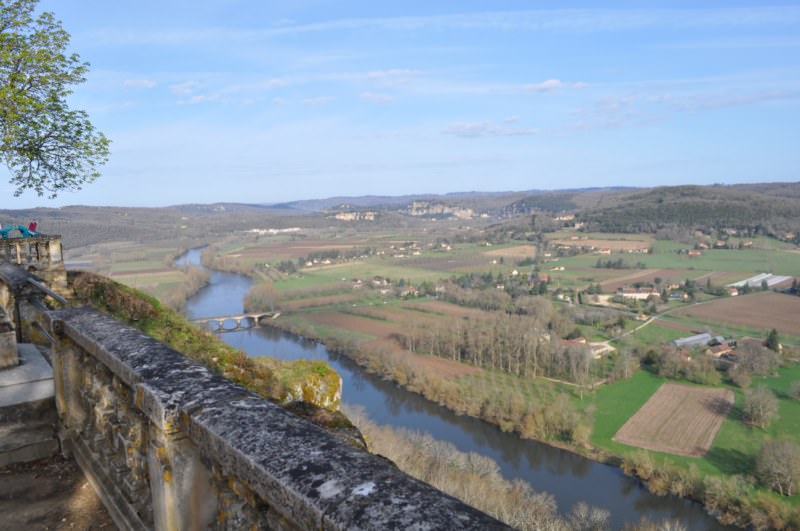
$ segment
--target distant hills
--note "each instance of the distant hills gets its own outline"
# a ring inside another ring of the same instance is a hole
[[[731,185],[662,187],[625,193],[607,198],[606,206],[584,209],[579,214],[579,219],[585,223],[587,229],[616,232],[654,232],[660,228],[669,225],[707,229],[718,229],[731,228],[746,233],[760,233],[778,236],[787,233],[800,233],[800,183],[767,183],[755,185]]]
[[[200,238],[253,228],[316,227],[335,227],[339,224],[366,223],[390,225],[402,224],[410,228],[429,219],[491,224],[512,220],[516,224],[529,224],[531,215],[536,214],[539,221],[550,218],[556,221],[540,227],[556,227],[570,223],[584,230],[615,232],[657,232],[666,228],[714,230],[734,229],[742,234],[765,234],[792,241],[800,241],[800,183],[756,183],[752,184],[641,188],[615,187],[548,191],[540,190],[385,196],[336,197],[275,204],[241,203],[188,204],[157,208],[71,206],[60,208],[41,208],[21,210],[0,210],[0,224],[26,223],[32,218],[38,218],[43,232],[63,234],[65,246],[74,247],[105,241],[133,240],[142,241],[179,237]],[[574,215],[574,221],[563,223],[553,218],[570,219]]]
[[[439,194],[417,194],[397,196],[378,196],[374,195],[356,196],[341,196],[323,199],[301,200],[276,204],[264,205],[274,209],[292,209],[311,212],[327,212],[332,210],[359,209],[399,209],[407,207],[412,203],[424,201],[465,208],[490,211],[491,210],[529,213],[531,209],[540,209],[556,212],[579,207],[580,203],[569,202],[565,197],[578,195],[616,192],[637,189],[630,187],[592,187],[575,189],[484,192],[474,191]],[[518,206],[510,206],[517,202]]]

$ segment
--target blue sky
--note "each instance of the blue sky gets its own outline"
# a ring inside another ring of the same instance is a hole
[[[88,0],[42,0],[40,7],[54,12],[72,36],[72,49],[92,64],[88,81],[75,90],[72,105],[88,110],[95,124],[113,141],[111,158],[98,182],[52,201],[29,194],[11,200],[12,188],[2,179],[7,208],[77,204],[150,206],[227,201],[267,203],[339,195],[538,189],[596,186],[800,180],[800,4],[785,2],[638,2],[598,3],[486,1],[331,2],[295,0],[115,2]]]

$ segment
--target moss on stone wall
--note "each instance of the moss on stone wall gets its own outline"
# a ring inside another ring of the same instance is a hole
[[[300,400],[334,411],[338,410],[341,398],[341,378],[324,360],[302,360],[286,362],[267,357],[251,359],[245,353],[226,344],[213,334],[191,323],[179,314],[164,306],[156,299],[137,290],[120,284],[106,277],[87,272],[69,272],[69,282],[76,302],[92,306],[140,330],[208,367],[229,379],[267,398],[284,404]]]

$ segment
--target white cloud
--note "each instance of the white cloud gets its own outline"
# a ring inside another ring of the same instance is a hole
[[[631,31],[655,29],[754,28],[770,28],[793,27],[800,23],[800,6],[758,6],[754,7],[738,7],[675,9],[552,9],[513,11],[497,11],[426,16],[386,17],[338,19],[305,24],[288,24],[256,30],[246,30],[217,27],[190,29],[136,31],[108,28],[95,32],[95,37],[100,43],[121,44],[174,45],[183,46],[200,42],[248,42],[281,36],[317,32],[351,31],[358,30],[415,31],[424,29],[449,30],[541,31],[571,33],[589,33]]]
[[[313,107],[316,106],[320,106],[328,103],[334,99],[330,96],[319,96],[317,97],[312,97],[304,99],[303,102],[304,105]]]
[[[800,88],[778,90],[768,89],[747,91],[733,90],[716,90],[669,92],[632,92],[622,95],[611,95],[598,99],[593,106],[580,108],[572,113],[573,121],[569,126],[574,129],[618,128],[647,125],[663,121],[670,117],[685,113],[698,113],[728,108],[741,107],[781,101],[800,100]]]
[[[370,92],[364,92],[359,96],[363,100],[368,101],[376,103],[388,103],[394,100],[394,97],[390,95]]]
[[[153,80],[149,79],[127,79],[123,81],[123,87],[127,88],[140,89],[148,89],[153,88],[157,86],[157,82]]]
[[[170,85],[169,87],[171,92],[176,95],[187,95],[191,94],[196,89],[197,83],[193,81],[189,81],[181,83]]]
[[[217,95],[193,95],[188,98],[179,100],[177,101],[178,105],[188,105],[206,103],[217,100],[220,97]]]
[[[517,127],[510,124],[516,123],[517,119],[513,117],[510,119],[506,119],[500,124],[495,124],[487,122],[458,122],[447,127],[443,132],[446,134],[466,138],[492,137],[507,136],[528,136],[537,134],[538,130],[533,128]]]
[[[420,70],[408,69],[388,69],[384,70],[371,71],[366,75],[372,79],[382,79],[394,77],[407,77],[421,74],[422,72]]]
[[[588,86],[588,84],[584,82],[564,82],[558,79],[548,79],[541,82],[525,85],[523,90],[530,92],[536,92],[541,93],[552,92],[563,89],[574,88],[583,88]]]

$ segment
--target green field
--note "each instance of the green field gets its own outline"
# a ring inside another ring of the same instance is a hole
[[[661,459],[683,467],[696,466],[701,473],[719,475],[752,474],[757,453],[764,441],[770,438],[787,438],[800,443],[800,401],[789,398],[787,394],[790,383],[800,379],[800,364],[792,367],[780,369],[778,377],[764,378],[754,378],[752,386],[766,386],[774,391],[779,400],[779,417],[765,429],[751,427],[742,422],[740,408],[744,398],[743,392],[738,388],[726,386],[736,393],[736,405],[723,423],[709,452],[702,459],[652,452]],[[622,426],[652,395],[667,380],[641,369],[632,378],[599,388],[588,403],[594,406],[594,427],[591,439],[592,444],[617,455],[626,456],[643,450],[612,441],[613,437]],[[794,504],[800,504],[800,494],[788,499]],[[687,385],[694,385],[687,382],[681,382]]]
[[[599,259],[621,259],[632,265],[640,262],[650,269],[684,269],[693,271],[685,277],[692,279],[708,273],[723,271],[733,273],[725,282],[733,282],[761,272],[768,272],[785,275],[797,275],[800,271],[800,253],[784,250],[785,244],[768,238],[763,238],[755,241],[762,249],[735,250],[731,249],[705,250],[702,256],[690,257],[685,254],[678,254],[676,250],[688,248],[686,244],[670,241],[655,241],[653,254],[639,254],[617,253],[607,256],[588,254],[559,258],[545,264],[542,269],[566,287],[583,287],[588,283],[579,277],[592,277],[594,282],[635,274],[636,269],[612,270],[593,267]],[[549,271],[558,266],[566,267],[565,271]],[[613,235],[601,235],[610,239]]]

